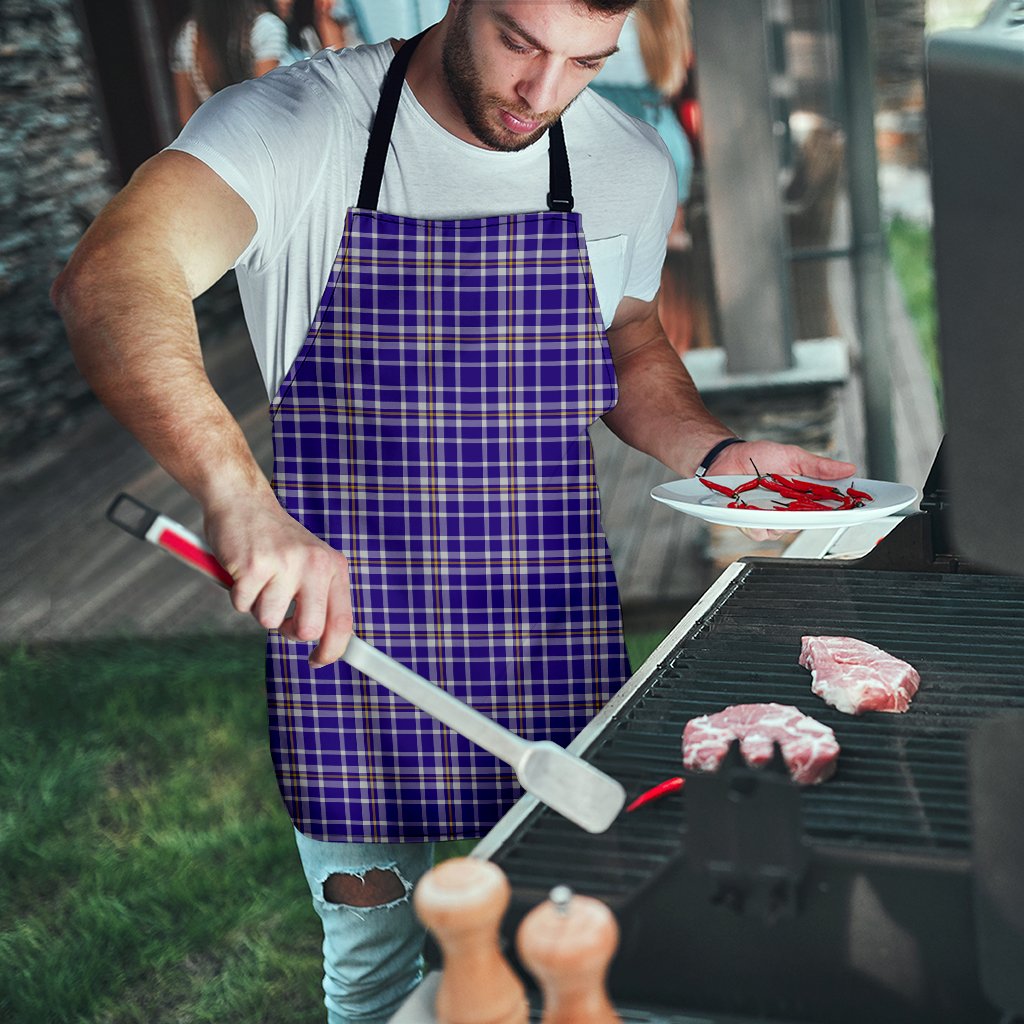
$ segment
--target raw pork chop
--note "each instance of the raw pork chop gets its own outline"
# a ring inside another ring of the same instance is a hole
[[[791,778],[799,784],[814,784],[824,781],[834,773],[840,749],[832,730],[792,706],[766,703],[734,705],[717,713],[692,719],[686,724],[683,734],[683,764],[692,771],[716,771],[734,738],[739,739],[741,752],[749,766],[759,767],[768,763],[772,757],[774,741],[778,741]]]
[[[858,715],[866,711],[905,712],[918,689],[921,677],[912,666],[865,642],[847,637],[821,636],[803,636],[799,664],[812,672],[812,692],[843,713]]]

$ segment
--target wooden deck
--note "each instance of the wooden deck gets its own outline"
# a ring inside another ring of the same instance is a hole
[[[43,447],[29,460],[0,472],[0,481],[8,498],[0,513],[0,525],[5,542],[0,559],[0,639],[4,642],[81,639],[105,636],[261,633],[254,622],[233,612],[223,591],[156,550],[120,532],[105,520],[105,509],[118,493],[125,490],[198,530],[201,523],[194,503],[102,409],[97,408],[77,431]],[[709,564],[703,525],[649,499],[650,488],[672,476],[659,463],[623,445],[600,424],[592,431],[607,530],[629,629],[663,628],[677,621],[718,571]],[[894,410],[901,480],[921,485],[941,437],[933,390],[895,281],[888,288],[892,347]],[[210,375],[232,412],[239,418],[262,465],[269,467],[271,454],[265,395],[244,327],[240,323],[206,352]],[[838,431],[843,455],[863,464],[863,421],[855,342],[853,375],[842,396]],[[839,265],[831,271],[836,310],[845,337],[854,337],[848,284]],[[737,533],[733,554],[737,557],[761,549]]]

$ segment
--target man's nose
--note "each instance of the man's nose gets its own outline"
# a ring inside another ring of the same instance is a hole
[[[550,63],[540,63],[521,79],[518,89],[519,96],[530,108],[534,114],[543,114],[557,110],[560,81],[560,68]]]

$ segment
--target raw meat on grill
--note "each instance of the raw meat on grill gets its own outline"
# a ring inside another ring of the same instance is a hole
[[[749,766],[758,767],[768,764],[773,754],[773,743],[778,741],[792,781],[805,785],[820,783],[834,774],[840,749],[832,730],[791,706],[774,703],[734,705],[714,714],[701,716],[687,722],[683,734],[683,763],[685,768],[697,771],[716,771],[734,738],[739,739],[741,752]]]
[[[920,676],[911,665],[868,643],[849,637],[823,636],[803,636],[799,664],[812,672],[811,690],[842,713],[858,715],[867,711],[876,711],[898,713],[906,711],[919,686]]]

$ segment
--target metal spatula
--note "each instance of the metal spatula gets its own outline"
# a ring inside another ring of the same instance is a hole
[[[490,719],[354,635],[342,659],[464,737],[476,743],[512,767],[525,791],[590,833],[604,833],[615,819],[625,803],[625,791],[620,783],[551,741],[527,741]],[[231,587],[232,579],[203,540],[183,526],[126,494],[120,494],[107,511],[108,519],[128,532],[159,547],[209,576],[222,586]]]

